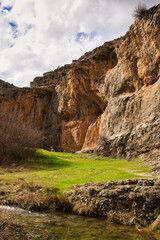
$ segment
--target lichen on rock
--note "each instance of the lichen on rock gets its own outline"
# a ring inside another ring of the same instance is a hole
[[[105,217],[109,219],[110,221],[127,225],[147,226],[157,219],[159,215],[160,211],[160,184],[159,179],[140,179],[136,178],[134,179],[130,179],[115,181],[102,181],[95,183],[88,183],[77,185],[79,184],[74,185],[71,190],[66,193],[73,205],[73,211],[79,214],[84,215],[88,215]],[[158,222],[159,224],[159,220],[152,226],[154,226]]]

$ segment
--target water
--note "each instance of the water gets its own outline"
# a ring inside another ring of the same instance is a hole
[[[11,223],[11,229],[8,231],[12,231],[12,236],[14,240],[36,239],[39,240],[101,240],[154,240],[156,239],[152,234],[142,233],[134,229],[136,228],[122,226],[109,223],[105,220],[85,217],[68,214],[58,213],[34,213],[26,211],[16,208],[4,207],[0,206],[0,210],[5,214]],[[7,239],[12,239],[11,237]]]

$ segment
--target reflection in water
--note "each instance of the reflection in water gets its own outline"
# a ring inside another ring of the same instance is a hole
[[[4,212],[12,221],[12,226],[14,226],[14,240],[25,239],[61,240],[108,240],[156,240],[151,234],[141,233],[137,231],[131,227],[127,227],[108,223],[106,220],[85,217],[68,214],[58,213],[51,214],[45,213],[33,213],[16,208],[4,207],[0,206],[0,210]]]

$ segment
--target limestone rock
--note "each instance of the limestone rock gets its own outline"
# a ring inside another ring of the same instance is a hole
[[[93,182],[79,185],[75,185],[71,187],[71,191],[65,192],[74,206],[73,211],[80,214],[85,215],[101,216],[106,217],[112,221],[118,223],[129,225],[147,226],[153,222],[152,228],[159,226],[160,220],[160,194],[159,179],[140,179],[136,178],[134,179],[118,180],[106,181],[108,182],[103,181],[95,183]]]
[[[3,107],[12,107],[16,105],[24,114],[25,119],[31,118],[37,127],[45,130],[46,140],[55,149],[72,152],[88,149],[102,149],[107,156],[122,157],[133,157],[160,148],[160,86],[160,4],[147,11],[142,19],[136,20],[124,37],[108,42],[92,51],[87,53],[79,59],[73,62],[48,73],[44,73],[42,77],[36,77],[31,84],[31,89],[17,89],[10,92],[0,92],[0,102]],[[104,136],[105,140],[105,147],[97,144],[99,136]]]

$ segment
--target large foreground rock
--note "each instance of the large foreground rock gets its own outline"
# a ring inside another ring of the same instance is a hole
[[[133,225],[146,226],[150,224],[157,219],[160,214],[160,179],[140,179],[133,179],[114,181],[103,181],[95,183],[87,183],[79,185],[74,185],[71,190],[67,192],[67,195],[74,206],[73,211],[79,214],[105,217],[109,219],[114,222],[123,224],[128,225]]]

